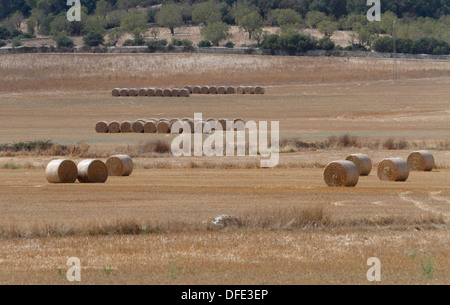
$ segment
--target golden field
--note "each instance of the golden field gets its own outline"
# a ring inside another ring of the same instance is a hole
[[[95,54],[28,54],[0,56],[0,144],[36,140],[49,140],[73,148],[63,157],[77,160],[94,157],[104,159],[111,154],[124,153],[133,156],[137,168],[130,178],[110,177],[104,185],[50,185],[45,179],[44,168],[55,156],[55,149],[41,152],[0,152],[0,284],[65,284],[66,260],[74,255],[82,261],[82,284],[368,284],[366,260],[377,256],[382,262],[382,284],[450,284],[449,222],[450,218],[450,63],[445,61],[397,60],[395,75],[393,59],[281,57],[184,54],[99,55]],[[280,121],[281,154],[279,167],[272,169],[259,169],[259,158],[177,158],[146,149],[146,143],[158,140],[169,143],[173,136],[140,134],[95,134],[94,127],[98,120],[135,120],[139,118],[174,118],[193,117],[194,113],[202,113],[204,118],[221,117],[260,121]],[[201,85],[265,85],[267,94],[260,96],[192,96],[188,98],[112,98],[110,92],[113,87],[178,87]],[[427,173],[411,172],[407,183],[380,182],[376,175],[376,164],[386,157],[406,157],[415,149],[429,149],[436,158],[436,170]],[[362,177],[355,188],[328,188],[323,181],[323,169],[328,162],[344,158],[352,152],[368,153],[375,165],[369,177]],[[231,216],[234,222],[224,227],[212,225],[213,218],[225,214]],[[354,138],[352,145],[341,146],[338,140],[345,133]],[[300,141],[325,146],[304,148],[296,145]],[[388,141],[404,144],[399,151],[387,146]],[[103,271],[111,265],[112,273]]]

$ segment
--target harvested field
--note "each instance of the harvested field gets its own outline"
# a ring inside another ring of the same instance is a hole
[[[398,60],[397,81],[392,80],[393,61],[388,59],[314,58],[181,54],[127,55],[81,54],[27,54],[0,56],[2,102],[0,108],[0,283],[27,284],[67,284],[65,277],[57,274],[59,269],[65,275],[67,258],[75,256],[82,260],[82,284],[126,283],[151,284],[370,284],[366,278],[368,257],[378,257],[382,264],[382,284],[450,284],[450,250],[448,240],[450,216],[450,136],[448,126],[450,111],[450,63],[443,61]],[[96,133],[93,127],[99,121],[126,121],[132,118],[193,118],[195,113],[202,113],[204,118],[240,118],[246,121],[280,121],[281,154],[279,167],[261,170],[258,158],[211,158],[195,157],[175,158],[170,155],[170,142],[177,135],[144,133]],[[111,176],[102,184],[49,184],[45,176],[45,167],[51,160],[65,158],[77,162],[89,158],[103,160],[118,153],[133,157],[134,169],[130,177]],[[159,96],[149,98],[129,97],[124,99],[111,96],[111,88],[182,88],[185,84],[265,86],[265,95],[193,95],[189,98],[170,99]],[[328,188],[323,179],[325,165],[335,160],[343,160],[350,154],[366,154],[372,159],[372,170],[368,176],[360,176],[356,186],[349,188]],[[429,150],[434,155],[435,165],[431,172],[411,171],[406,182],[379,181],[376,168],[383,159],[397,157],[406,160],[411,151]],[[46,139],[58,144],[31,150],[27,142]],[[229,215],[228,221],[217,225],[212,222],[220,215]],[[105,275],[104,266],[112,266],[112,275]],[[219,74],[217,62],[228,63]],[[25,142],[22,146],[12,143]]]

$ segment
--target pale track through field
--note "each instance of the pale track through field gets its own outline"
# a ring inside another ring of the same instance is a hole
[[[408,202],[412,202],[416,207],[424,211],[430,212],[438,215],[442,215],[443,216],[445,221],[448,222],[450,221],[450,212],[447,212],[441,211],[417,199],[413,199],[406,196],[407,195],[412,194],[411,190],[406,192],[399,193],[399,197],[403,200]],[[442,201],[443,200],[437,199],[438,200]]]

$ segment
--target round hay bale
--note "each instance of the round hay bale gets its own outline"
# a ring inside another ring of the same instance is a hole
[[[202,86],[201,89],[200,93],[203,94],[208,94],[210,93],[210,89],[209,86]]]
[[[148,89],[147,90],[147,96],[151,97],[156,95],[155,94],[156,89],[154,88],[150,88]]]
[[[157,131],[156,127],[158,122],[151,120],[144,124],[143,131],[145,133],[156,133]]]
[[[166,97],[171,97],[172,95],[172,90],[170,89],[164,89],[163,92],[163,96]]]
[[[255,93],[254,89],[255,88],[251,86],[247,86],[246,88],[245,86],[244,92],[245,90],[245,94],[253,94]]]
[[[73,183],[77,180],[78,174],[77,165],[73,161],[69,160],[54,160],[49,163],[46,168],[46,178],[49,183]]]
[[[190,118],[186,118],[186,117],[181,120],[183,121],[194,121]]]
[[[410,168],[408,164],[404,159],[400,158],[388,158],[380,162],[378,166],[377,173],[378,176],[381,181],[406,181],[409,175]]]
[[[127,155],[115,155],[107,159],[106,164],[108,171],[108,175],[111,176],[127,176],[131,175],[134,166],[133,163],[132,159]]]
[[[139,90],[136,88],[132,88],[128,90],[128,96],[134,97],[139,96]]]
[[[194,87],[193,88],[192,93],[195,94],[201,94],[201,88],[200,86],[196,86]]]
[[[109,133],[120,133],[120,122],[116,121],[113,121],[109,123],[108,126]]]
[[[333,161],[327,165],[324,171],[324,180],[327,185],[333,187],[353,187],[357,185],[359,178],[359,172],[357,167],[354,163],[350,161],[346,161],[342,160],[343,161]]]
[[[209,94],[218,94],[218,88],[216,86],[213,86],[209,87]]]
[[[143,122],[139,120],[134,122],[133,122],[131,126],[131,129],[133,133],[143,133],[144,131],[144,124],[147,122]]]
[[[91,159],[87,159],[89,160],[84,160],[79,163],[77,167],[78,171],[78,181],[81,183],[105,183],[108,177],[108,169],[105,163],[99,160]]]
[[[410,167],[411,170],[416,171],[432,171],[434,167],[435,163],[433,155],[429,151],[423,150],[421,151],[415,151],[410,154],[407,159],[407,162]]]
[[[223,86],[219,86],[221,87],[218,87],[217,92],[219,94],[226,94],[227,88]]]
[[[128,94],[129,90],[126,88],[122,88],[124,89],[120,89],[120,96],[124,97],[128,96]]]
[[[258,87],[255,87],[254,92],[254,94],[261,94],[259,95],[265,94],[265,88],[260,86],[256,86]]]
[[[159,88],[155,90],[154,95],[154,96],[161,97],[163,96],[163,89],[162,89]]]
[[[127,121],[123,121],[125,122],[121,122],[120,127],[120,132],[123,133],[131,133],[132,131],[131,127],[133,123],[134,122]]]
[[[120,88],[114,88],[112,91],[112,96],[115,97],[119,97],[120,95]]]
[[[147,96],[148,94],[148,89],[146,88],[141,88],[143,89],[139,89],[138,95],[141,96]]]
[[[236,88],[232,86],[228,86],[230,87],[227,87],[226,92],[226,94],[236,94],[237,92]]]
[[[156,128],[158,133],[165,134],[170,133],[170,121],[164,120],[160,120],[157,124]]]
[[[210,134],[211,132],[211,126],[208,122],[201,120],[203,121],[200,121],[194,122],[194,133]]]
[[[171,90],[171,96],[174,97],[179,97],[180,93],[180,89],[176,88],[175,88]]]
[[[96,123],[95,129],[97,133],[108,133],[109,131],[108,126],[108,122],[104,121],[101,121]]]
[[[188,124],[189,124],[191,133],[194,133],[194,130],[195,126],[194,121],[190,120],[186,121],[183,121]]]
[[[191,95],[193,92],[193,88],[195,87],[191,86],[186,86],[182,89],[187,89]]]
[[[170,122],[171,124],[175,122],[181,120],[177,118],[174,118],[170,120]]]
[[[138,119],[135,121],[137,121],[144,123],[148,121],[145,119]]]
[[[181,89],[179,93],[179,96],[182,97],[189,97],[190,95],[190,91],[187,89]]]
[[[245,94],[245,88],[247,87],[239,86],[237,89],[237,94]]]
[[[357,166],[359,173],[360,176],[368,176],[370,173],[372,169],[372,162],[369,156],[365,154],[352,154],[348,156],[347,156],[346,160],[352,162]]]

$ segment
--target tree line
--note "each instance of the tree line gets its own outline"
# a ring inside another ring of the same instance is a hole
[[[20,45],[20,39],[31,37],[36,34],[53,36],[59,46],[73,47],[73,41],[69,36],[84,36],[85,45],[93,46],[102,44],[116,45],[126,32],[133,35],[133,39],[127,40],[124,45],[145,45],[144,33],[151,35],[154,41],[158,41],[159,31],[155,26],[149,28],[148,24],[155,24],[168,28],[173,36],[179,27],[186,25],[201,25],[201,33],[204,40],[199,46],[218,45],[230,39],[230,26],[235,25],[248,34],[249,39],[254,42],[253,47],[266,47],[273,51],[282,50],[293,52],[295,44],[302,51],[306,45],[312,48],[335,49],[335,45],[329,38],[338,30],[352,31],[349,49],[362,50],[390,51],[388,36],[392,38],[392,45],[400,39],[398,49],[410,53],[426,50],[432,54],[449,54],[448,45],[450,41],[450,0],[398,0],[382,1],[383,14],[380,22],[369,22],[365,15],[369,7],[364,0],[224,0],[193,1],[189,0],[176,1],[140,0],[82,0],[81,22],[69,22],[66,17],[66,1],[56,0],[20,0],[12,1],[0,0],[0,40],[14,39],[14,44]],[[316,29],[326,36],[321,40],[307,39],[299,32],[305,28]],[[263,30],[267,26],[279,27],[278,33],[270,35]],[[27,32],[23,33],[17,29],[26,18]],[[411,47],[415,42],[420,40],[420,45],[428,43],[428,47]],[[230,40],[226,46],[234,45]]]

